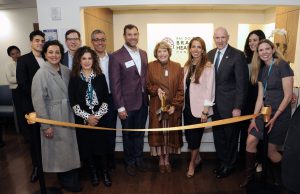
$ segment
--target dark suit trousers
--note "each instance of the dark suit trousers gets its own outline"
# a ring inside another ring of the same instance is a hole
[[[144,133],[146,132],[130,132],[124,131],[122,132],[123,140],[123,145],[125,161],[126,165],[131,165],[138,164],[143,161],[143,153],[144,137]],[[131,111],[127,111],[128,116],[126,120],[121,120],[122,126],[125,130],[126,128],[137,129],[144,129],[146,124],[148,109],[144,102],[139,110]]]
[[[233,168],[235,164],[237,158],[238,150],[237,151],[238,145],[238,139],[240,130],[239,129],[239,125],[237,124],[227,124],[229,125],[224,125],[213,127],[213,131],[214,141],[217,157],[221,165],[225,166],[229,168]],[[218,112],[214,110],[213,121],[222,119]]]
[[[30,152],[32,161],[32,165],[36,167],[38,166],[39,160],[42,161],[41,154],[41,142],[40,133],[43,133],[41,132],[40,131],[40,125],[38,124],[31,124],[33,125],[26,124],[26,128],[30,129],[29,130],[29,134]]]
[[[25,117],[24,113],[23,115],[22,104],[22,96],[18,88],[14,89],[12,89],[12,95],[14,106],[16,112],[18,128],[19,128],[20,132],[23,136],[25,141],[29,141],[30,140],[29,133],[30,133],[28,129],[27,127],[26,129],[27,123]]]
[[[108,111],[103,118],[105,118],[105,123],[106,127],[115,129],[116,128],[116,124],[118,112],[117,111],[114,107],[113,99],[110,93],[108,101]],[[111,131],[111,138],[110,136],[113,146],[112,148],[114,153],[115,150],[116,134],[116,131]],[[114,155],[113,153],[108,155],[108,162],[111,167],[115,166],[115,162]]]

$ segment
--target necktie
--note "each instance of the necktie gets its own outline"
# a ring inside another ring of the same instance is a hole
[[[219,50],[215,61],[215,67],[216,71],[218,71],[220,59],[220,55],[221,53]]]

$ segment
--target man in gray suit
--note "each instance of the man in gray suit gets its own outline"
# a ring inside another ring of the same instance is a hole
[[[129,24],[124,27],[124,31],[123,35],[125,42],[122,48],[111,54],[109,60],[109,71],[110,87],[114,102],[115,107],[118,111],[118,114],[121,120],[122,126],[124,128],[145,128],[146,118],[147,120],[148,104],[148,100],[146,92],[146,74],[148,61],[146,52],[137,47],[139,36],[138,28],[135,25]],[[144,132],[129,132],[123,131],[123,146],[127,173],[131,176],[136,176],[136,168],[141,171],[145,170],[143,159]]]
[[[239,116],[241,115],[241,110],[242,110],[247,92],[248,74],[247,64],[243,52],[240,51],[228,45],[229,35],[226,29],[221,26],[214,31],[214,40],[217,48],[211,50],[208,54],[209,60],[214,63],[216,83],[215,100],[213,120],[217,120]],[[233,170],[237,157],[237,152],[239,132],[239,124],[229,124],[227,125],[213,127],[213,134],[217,157],[219,161],[219,166],[214,171],[217,178],[222,178],[228,176]]]

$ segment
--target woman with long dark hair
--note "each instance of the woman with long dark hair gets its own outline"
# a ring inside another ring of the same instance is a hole
[[[185,99],[183,115],[184,115],[184,125],[198,124],[202,122],[207,122],[208,117],[212,115],[213,113],[212,107],[214,103],[215,91],[215,74],[213,66],[208,60],[205,43],[203,39],[199,37],[195,37],[189,42],[188,53],[189,57],[184,67],[184,82]],[[205,128],[198,128],[200,129],[186,130],[185,133],[186,139],[188,143],[188,149],[191,150],[191,158],[188,169],[186,174],[187,178],[193,177],[196,169],[201,164],[202,160],[200,156],[199,150],[204,129]]]
[[[69,85],[69,96],[70,104],[75,114],[75,119],[76,123],[94,126],[105,127],[106,125],[102,117],[108,112],[108,88],[105,77],[100,68],[97,54],[89,47],[85,46],[78,49],[75,53],[73,61],[73,65]],[[114,145],[112,131],[100,131],[83,129],[77,128],[77,136],[81,160],[88,165],[91,175],[91,182],[93,186],[99,185],[99,179],[98,170],[102,171],[101,172],[104,185],[108,187],[112,184],[108,169],[108,165],[107,156],[113,152]]]

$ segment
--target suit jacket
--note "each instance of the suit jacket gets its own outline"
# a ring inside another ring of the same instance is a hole
[[[68,51],[64,53],[61,63],[67,67],[69,67],[68,64],[69,64]]]
[[[300,124],[299,119],[300,121],[300,107],[298,107],[294,113],[290,122],[289,128],[284,147],[284,149],[282,161],[282,179],[283,183],[288,189],[297,193],[300,193],[299,176],[300,178],[300,140],[299,142],[300,134],[300,129],[299,131]]]
[[[204,108],[205,101],[214,102],[215,94],[215,74],[214,70],[213,65],[210,66],[206,66],[203,71],[201,76],[199,78],[199,84],[197,84],[193,82],[190,83],[189,93],[190,97],[190,102],[191,112],[194,117],[200,118],[203,110]],[[190,79],[191,78],[187,78],[188,70],[185,66],[184,71],[184,81],[183,79],[184,87],[184,93],[186,90],[186,79]],[[208,112],[209,116],[213,114],[213,110],[212,107],[209,107]]]
[[[18,87],[20,90],[20,94],[22,97],[22,107],[24,112],[26,113],[33,112],[34,110],[32,102],[31,93],[31,87],[33,78],[35,74],[40,67],[35,57],[32,52],[29,53],[24,55],[19,58],[17,62],[16,74]]]
[[[242,110],[244,105],[247,93],[249,76],[248,73],[248,69],[246,60],[244,54],[240,51],[228,45],[226,50],[219,65],[218,71],[215,71],[216,86],[215,95],[215,101],[214,112],[218,112],[221,118],[227,118],[232,117],[232,110],[235,108]],[[213,64],[214,58],[217,50],[216,48],[207,53],[209,59]]]
[[[112,95],[114,100],[115,108],[117,109],[121,107],[125,107],[126,111],[131,111],[140,109],[143,101],[148,105],[148,101],[146,89],[146,79],[147,65],[148,61],[146,52],[140,49],[139,48],[139,52],[141,57],[141,76],[139,73],[136,65],[131,66],[127,68],[125,63],[132,60],[131,56],[124,46],[122,48],[116,51],[110,55],[109,62],[109,73],[110,87]]]

